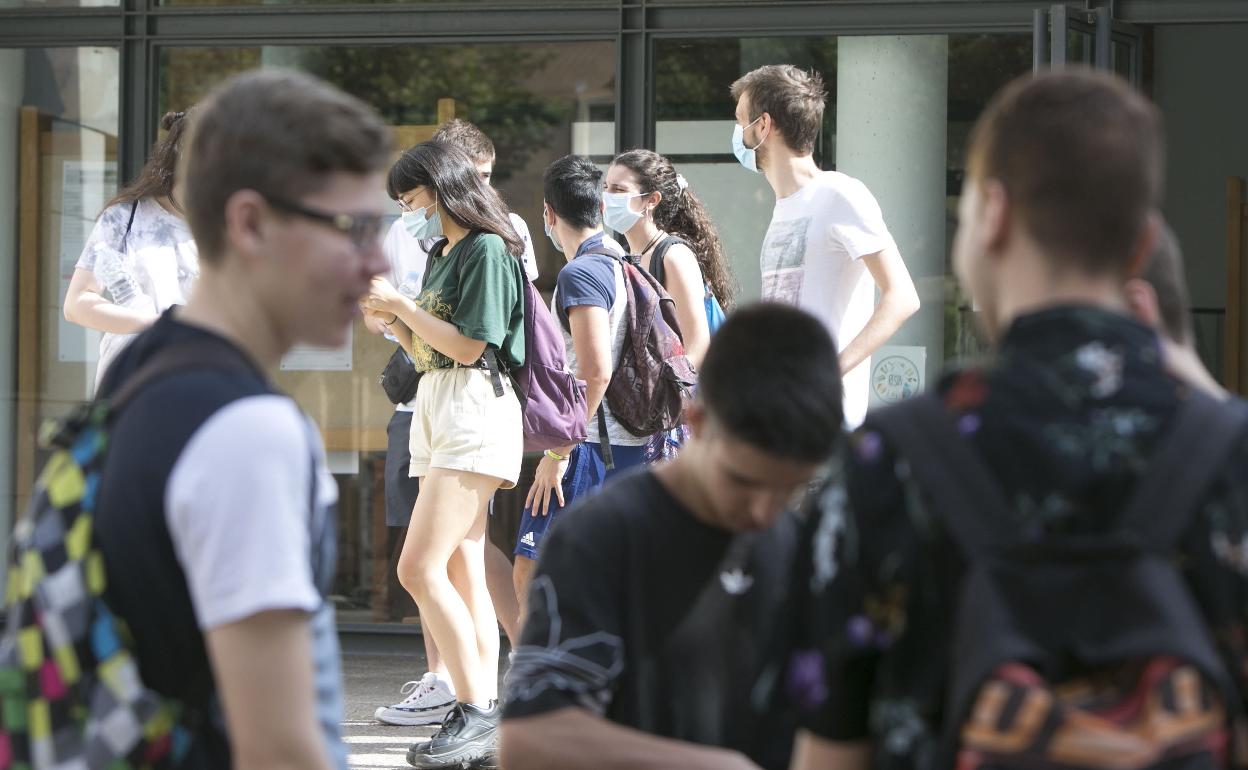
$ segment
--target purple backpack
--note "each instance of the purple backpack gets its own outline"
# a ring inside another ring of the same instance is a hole
[[[512,371],[513,381],[519,392],[523,411],[524,451],[538,451],[582,443],[586,438],[586,384],[568,370],[563,334],[533,283],[526,276],[524,301],[525,363]]]
[[[524,307],[525,359],[523,365],[512,368],[509,372],[522,408],[523,447],[525,452],[538,451],[582,443],[586,438],[586,384],[568,370],[563,334],[533,283],[526,275],[524,279]],[[496,394],[503,395],[500,369],[495,351],[487,347],[484,356],[492,377]],[[457,269],[462,269],[462,263],[470,249],[467,243],[460,251]],[[480,232],[472,232],[467,238],[475,238]]]

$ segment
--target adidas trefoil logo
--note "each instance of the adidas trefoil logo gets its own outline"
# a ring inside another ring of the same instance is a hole
[[[521,544],[531,547],[535,547],[535,541],[534,537],[533,532],[526,532],[521,539]]]
[[[722,572],[720,576],[721,583],[724,589],[728,594],[735,595],[744,595],[752,586],[754,581],[754,577],[744,574],[742,569],[738,567],[730,571]]]

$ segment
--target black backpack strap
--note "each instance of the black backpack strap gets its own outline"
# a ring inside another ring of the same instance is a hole
[[[1143,541],[1157,548],[1170,549],[1187,529],[1197,512],[1202,498],[1219,475],[1225,473],[1228,458],[1243,442],[1248,424],[1248,411],[1243,404],[1218,402],[1204,393],[1193,391],[1180,405],[1173,419],[1173,426],[1162,440],[1129,500],[1119,521],[1122,529],[1138,533]]]
[[[131,231],[139,203],[139,199],[136,198],[132,203],[128,219],[125,230],[123,234],[122,245],[121,251],[124,253],[128,236]]]
[[[649,272],[660,284],[666,286],[665,279],[666,275],[665,270],[665,257],[666,253],[671,246],[679,244],[688,246],[687,242],[678,236],[669,235],[657,244],[654,249],[651,259]]]
[[[189,369],[214,368],[255,370],[255,365],[239,350],[226,342],[210,339],[200,339],[165,348],[157,352],[131,376],[124,380],[113,394],[104,398],[111,414],[116,414],[143,389],[154,382],[174,372]]]
[[[610,470],[614,469],[613,454],[609,438],[609,434],[606,421],[605,412],[605,393],[597,411],[600,441],[600,449],[604,462],[605,469]]]
[[[924,394],[898,405],[874,412],[868,419],[867,427],[877,429],[884,434],[892,448],[907,460],[910,472],[964,553],[970,557],[1017,540],[1012,521],[1012,506],[984,462],[969,443],[957,432],[941,401],[934,395]]]

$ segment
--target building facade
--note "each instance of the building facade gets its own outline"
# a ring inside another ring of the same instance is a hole
[[[897,399],[902,379],[930,380],[945,360],[977,350],[972,311],[951,278],[949,255],[968,131],[996,88],[1036,67],[1081,62],[1119,72],[1155,99],[1167,115],[1171,144],[1167,214],[1186,249],[1200,351],[1217,375],[1241,383],[1244,211],[1243,178],[1248,176],[1248,107],[1231,86],[1248,67],[1248,0],[1126,0],[1056,4],[1023,0],[427,0],[330,3],[312,0],[0,0],[0,466],[0,532],[7,532],[42,460],[34,440],[37,427],[90,395],[99,337],[65,321],[59,309],[75,262],[103,202],[142,166],[163,112],[188,108],[225,76],[254,67],[290,67],[314,73],[373,104],[394,127],[402,145],[417,141],[451,115],[480,124],[498,145],[495,185],[535,233],[542,288],[550,289],[561,258],[541,236],[541,172],[549,162],[572,151],[605,163],[618,151],[644,145],[670,156],[714,216],[746,301],[759,295],[758,252],[774,199],[764,180],[741,169],[731,152],[733,104],[727,89],[739,75],[765,63],[790,63],[822,72],[830,95],[815,160],[863,179],[876,194],[920,292],[924,308],[872,362],[874,400]],[[321,424],[343,495],[342,544],[337,597],[344,622],[367,627],[401,622],[415,613],[392,578],[395,535],[384,527],[380,469],[389,405],[375,381],[390,349],[358,325],[348,349],[296,351],[277,378]],[[496,536],[505,540],[511,517],[500,514]],[[503,514],[517,506],[515,497],[499,500]]]

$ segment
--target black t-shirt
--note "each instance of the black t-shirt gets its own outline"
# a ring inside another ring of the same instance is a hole
[[[795,518],[787,514],[767,531],[737,534],[702,523],[671,495],[651,471],[641,470],[621,477],[568,509],[548,535],[531,589],[529,614],[507,683],[505,718],[532,716],[571,706],[583,707],[614,722],[660,736],[740,751],[765,768],[787,768],[796,720],[788,710],[776,707],[774,696],[780,677],[780,654],[787,645],[786,598],[798,527]]]
[[[100,388],[105,399],[164,348],[191,345],[217,346],[237,357],[238,366],[190,368],[163,376],[140,391],[113,422],[96,500],[94,534],[106,566],[108,606],[129,626],[143,683],[158,692],[191,705],[202,720],[182,769],[222,770],[231,766],[229,747],[204,640],[203,632],[268,609],[307,610],[318,656],[317,694],[337,695],[337,650],[332,635],[332,614],[321,598],[333,561],[332,490],[326,481],[314,432],[292,401],[276,392],[267,379],[231,342],[202,328],[180,323],[168,312],[118,356]],[[338,726],[322,719],[331,748]],[[314,516],[310,498],[315,485],[317,498]],[[332,655],[332,667],[320,662]]]

